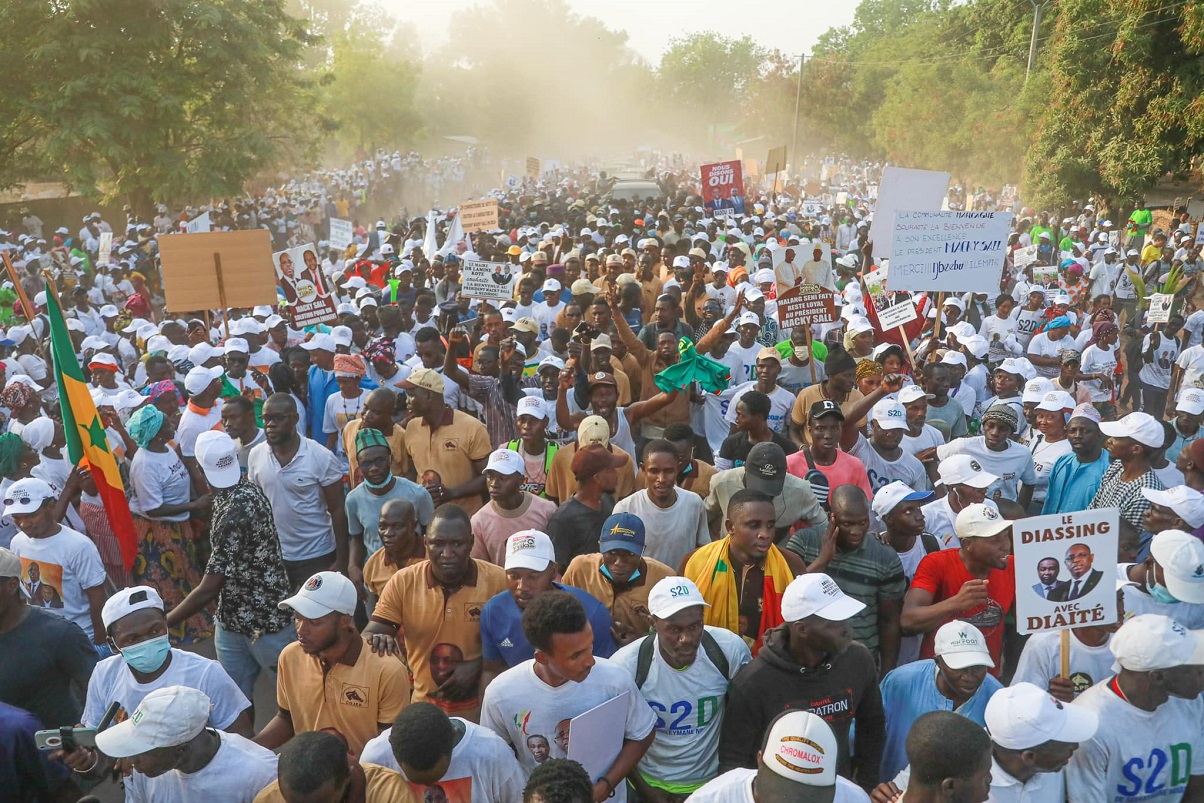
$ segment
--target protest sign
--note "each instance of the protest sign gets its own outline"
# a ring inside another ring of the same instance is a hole
[[[1103,626],[1117,622],[1118,615],[1116,590],[1119,511],[1116,507],[1021,519],[1014,523],[1012,536],[1016,583],[1017,628],[1021,635],[1082,626]]]
[[[846,206],[848,202],[848,191],[840,191],[836,193],[835,199],[835,203],[840,206]]]
[[[714,217],[743,216],[745,207],[743,193],[743,172],[741,162],[735,160],[704,165],[701,166],[701,193],[707,213]]]
[[[835,281],[836,277],[832,267],[831,247],[827,242],[819,241],[808,245],[790,246],[775,249],[770,256],[775,274],[777,298],[789,297],[791,289],[803,284],[817,284],[835,293],[836,287]]]
[[[533,178],[539,178],[541,173],[541,163],[539,159],[534,157],[527,157],[526,162],[526,174]]]
[[[768,175],[774,175],[785,170],[786,166],[786,148],[784,145],[770,150],[766,160],[765,173]]]
[[[331,218],[329,221],[329,240],[331,247],[343,251],[353,242],[354,238],[353,226],[351,222],[339,219]]]
[[[896,210],[894,214],[894,248],[890,264],[892,290],[932,290],[996,294],[999,290],[1001,268],[1005,259],[1011,214],[1003,212],[905,211]]]
[[[209,212],[206,212],[187,223],[185,228],[185,232],[190,234],[195,233],[205,233],[211,231],[211,221]]]
[[[803,284],[791,289],[792,295],[786,299],[778,298],[778,320],[780,328],[787,329],[797,326],[831,322],[837,319],[835,300],[835,293],[821,286],[813,284]]]
[[[1057,282],[1058,276],[1058,268],[1055,266],[1041,265],[1033,265],[1032,270],[1033,282],[1044,285],[1049,285]]]
[[[287,309],[296,329],[322,323],[337,321],[335,298],[331,294],[326,278],[322,273],[315,246],[311,243],[274,253],[272,258],[276,271],[277,283],[287,303]]]
[[[874,256],[879,259],[892,257],[894,241],[894,214],[899,209],[935,211],[940,209],[949,181],[949,174],[944,172],[886,167],[877,190],[877,201],[868,236],[874,243]]]
[[[463,231],[467,233],[490,230],[498,228],[499,222],[498,200],[492,198],[482,200],[466,202],[461,205],[459,213]]]
[[[1018,268],[1023,268],[1036,262],[1038,248],[1037,244],[1032,246],[1024,247],[1017,249],[1013,254],[1013,264]]]
[[[1194,240],[1195,244],[1200,245],[1204,244],[1204,223],[1200,223],[1197,227]]]
[[[1174,294],[1167,294],[1155,293],[1149,296],[1149,307],[1147,319],[1147,323],[1168,323],[1171,315],[1171,310],[1174,299]]]
[[[200,310],[277,304],[276,276],[272,268],[271,237],[265,228],[239,231],[198,233],[158,238],[166,305],[168,312],[191,312]]]
[[[113,236],[112,232],[101,232],[99,236],[98,255],[98,264],[105,265],[109,263],[111,257]]]
[[[879,326],[884,330],[902,326],[915,320],[918,316],[915,305],[910,299],[905,299],[899,303],[878,311]]]
[[[880,309],[887,305],[887,288],[888,266],[880,266],[874,270],[864,274],[863,281],[866,292],[873,300],[875,307]]]
[[[521,273],[519,266],[504,262],[488,262],[470,259],[463,262],[461,269],[461,292],[465,297],[481,299],[508,300],[514,298],[514,287]]]

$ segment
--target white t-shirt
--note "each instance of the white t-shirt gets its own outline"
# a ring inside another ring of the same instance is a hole
[[[1091,282],[1091,293],[1093,297],[1101,294],[1112,295],[1118,276],[1119,263],[1115,262],[1110,264],[1100,261],[1091,268],[1089,278]]]
[[[512,747],[528,774],[537,764],[530,745],[547,748],[547,757],[567,758],[568,742],[565,727],[572,718],[621,695],[627,694],[624,738],[640,741],[652,733],[657,719],[636,687],[632,676],[623,668],[604,658],[597,658],[589,674],[581,683],[570,681],[556,687],[548,685],[535,674],[534,660],[526,661],[502,673],[486,688],[482,703],[481,724],[496,733]],[[626,784],[619,784],[612,799],[617,803],[626,802]]]
[[[849,454],[861,460],[865,466],[871,489],[875,492],[894,481],[901,481],[913,490],[920,491],[929,489],[931,484],[922,463],[904,449],[898,459],[889,461],[882,457],[864,435],[858,434],[856,444],[849,450]]]
[[[1161,603],[1135,585],[1126,585],[1121,588],[1126,618],[1137,615],[1149,613],[1158,614],[1169,617],[1190,629],[1204,629],[1204,604],[1196,604],[1185,602],[1167,604]],[[1130,564],[1119,564],[1118,571],[1124,576]]]
[[[1038,772],[1026,782],[1022,783],[1002,769],[992,755],[990,782],[987,800],[991,803],[1063,803],[1067,800],[1064,772]],[[910,765],[899,772],[892,782],[905,793],[910,781]],[[907,798],[905,794],[899,803],[905,803]],[[1072,796],[1071,801],[1077,802]]]
[[[194,411],[191,405],[187,406],[181,416],[180,421],[176,429],[175,441],[179,446],[182,455],[186,457],[195,457],[195,443],[201,433],[222,428],[221,415],[222,402],[219,398],[206,414],[202,415]]]
[[[723,678],[700,644],[694,663],[684,670],[677,670],[666,663],[659,648],[654,646],[646,680],[641,689],[644,698],[657,716],[655,740],[638,765],[645,775],[659,781],[676,784],[698,783],[714,777],[718,770],[719,739],[724,713],[724,702],[729,682],[751,658],[750,650],[741,637],[725,629],[706,626],[706,630],[714,639],[728,660],[729,676]],[[653,634],[628,644],[613,655],[611,661],[622,666],[635,678],[637,671],[640,646]]]
[[[90,610],[86,590],[102,586],[107,578],[97,547],[86,535],[67,527],[61,527],[58,533],[45,538],[32,538],[20,530],[13,536],[10,548],[21,561],[21,586],[27,602],[71,621],[78,625],[92,639],[94,635]],[[36,564],[36,581],[30,576],[31,564]]]
[[[1058,358],[1062,350],[1073,350],[1075,346],[1074,340],[1067,334],[1057,341],[1051,341],[1046,331],[1033,336],[1027,347],[1027,355],[1034,356]],[[1058,366],[1045,366],[1033,365],[1039,376],[1053,379],[1059,376],[1060,370]]]
[[[732,355],[741,361],[743,373],[739,376],[733,369],[732,376],[732,382],[742,384],[756,381],[756,358],[765,345],[755,341],[751,346],[743,348],[738,341],[731,344],[727,352],[728,355]]]
[[[1016,340],[1022,350],[1027,349],[1039,325],[1044,314],[1043,310],[1032,311],[1018,307],[1013,312],[1013,317],[1016,322]]]
[[[1103,374],[1113,380],[1117,362],[1117,355],[1115,346],[1105,349],[1097,343],[1086,347],[1082,354],[1080,370],[1084,374]],[[1103,388],[1099,380],[1089,380],[1081,383],[1089,392],[1093,403],[1111,402],[1113,390]],[[1204,348],[1201,352],[1202,369],[1204,367]]]
[[[943,460],[958,454],[966,454],[978,460],[986,471],[1000,477],[1000,481],[988,487],[988,498],[996,498],[997,491],[1005,499],[1016,500],[1018,484],[1029,485],[1036,485],[1037,479],[1032,458],[1027,449],[1014,441],[1008,440],[1006,450],[997,453],[986,446],[984,435],[957,439],[937,449],[938,459]]]
[[[115,701],[120,702],[123,713],[119,711],[116,721],[122,721],[134,712],[143,699],[153,691],[172,686],[184,686],[202,691],[209,697],[212,705],[209,720],[209,725],[223,730],[232,725],[242,711],[251,705],[218,661],[206,658],[197,654],[173,648],[170,653],[172,661],[160,677],[146,684],[138,682],[120,654],[107,658],[97,664],[89,681],[82,723],[95,728],[103,717],[108,706]]]
[[[1028,682],[1047,690],[1050,679],[1060,675],[1060,634],[1057,630],[1033,634],[1027,641],[1020,656],[1012,683]],[[1070,640],[1070,678],[1075,685],[1076,695],[1099,682],[1113,676],[1112,668],[1115,660],[1107,642],[1097,647],[1088,647],[1072,634]]]
[[[126,803],[194,803],[198,800],[227,803],[252,803],[259,792],[277,779],[277,756],[271,751],[239,735],[218,731],[221,744],[209,764],[195,773],[187,774],[174,769],[152,779],[135,770],[125,781]]]
[[[1183,371],[1183,376],[1179,387],[1182,389],[1196,386],[1204,372],[1204,345],[1195,345],[1182,351],[1175,362]]]
[[[130,480],[133,492],[131,507],[134,512],[144,514],[165,504],[186,504],[190,498],[190,476],[178,454],[170,448],[161,453],[140,447],[133,457],[130,468]],[[166,521],[180,522],[188,520],[189,512],[184,512],[162,517]]]
[[[1021,346],[1017,340],[1017,320],[1013,317],[1002,319],[995,315],[990,315],[982,320],[979,332],[987,341],[989,346],[988,359],[993,363],[997,363],[1008,357],[1016,357],[1022,354]]]
[[[757,773],[756,769],[738,768],[729,771],[711,781],[693,793],[689,798],[690,803],[755,803],[752,786]],[[841,776],[836,776],[834,803],[867,803],[871,800],[860,787]]]
[[[678,567],[685,556],[694,549],[711,543],[703,499],[697,494],[677,489],[677,498],[671,507],[663,509],[652,503],[646,490],[639,491],[621,500],[615,505],[614,513],[632,513],[640,518],[648,535],[644,557],[650,557],[672,567]]]
[[[1200,344],[1202,335],[1204,332],[1204,310],[1197,310],[1187,317],[1182,328],[1187,335],[1185,341],[1185,345],[1189,347]]]
[[[1152,712],[1130,704],[1113,691],[1106,678],[1078,696],[1074,704],[1094,711],[1099,715],[1100,726],[1092,738],[1080,743],[1065,771],[1067,799],[1073,801],[1135,801],[1176,803],[1181,800],[1191,775],[1204,774],[1204,732],[1200,724],[1204,719],[1204,699],[1185,700],[1172,697]]]
[[[482,726],[456,717],[452,717],[464,727],[464,735],[452,749],[449,765],[440,782],[441,786],[471,784],[471,799],[485,801],[521,801],[526,778],[526,773],[508,744],[492,731]],[[361,763],[370,763],[387,767],[406,776],[393,754],[389,741],[392,728],[388,728],[376,737],[367,742],[359,758]],[[420,797],[424,797],[425,787],[420,790],[411,784]]]
[[[787,434],[790,415],[795,399],[795,395],[780,387],[776,386],[769,396],[771,403],[771,408],[768,420],[768,425],[770,429],[781,434]],[[736,424],[736,406],[742,396],[750,390],[756,390],[756,381],[752,381],[741,384],[734,388],[733,394],[725,415],[725,421],[730,424]]]
[[[1065,438],[1055,442],[1049,442],[1044,435],[1034,430],[1035,436],[1030,440],[1029,448],[1031,453],[1036,480],[1033,501],[1044,501],[1047,491],[1050,474],[1054,464],[1059,457],[1071,453],[1072,449],[1069,440]]]
[[[1142,348],[1142,357],[1143,363],[1139,373],[1140,380],[1145,384],[1162,389],[1169,389],[1173,365],[1179,355],[1179,349],[1177,341],[1164,335],[1158,335],[1158,347],[1154,349],[1152,361],[1146,363],[1144,354],[1150,349],[1152,335],[1156,333],[1152,333],[1143,337]],[[1154,411],[1155,416],[1162,411]]]
[[[551,307],[545,302],[538,302],[532,311],[532,316],[540,326],[540,339],[546,339],[555,327],[555,322],[558,315],[567,305],[561,300],[555,307]]]
[[[924,424],[919,436],[912,436],[909,431],[904,433],[900,446],[905,452],[914,457],[920,452],[934,447],[938,447],[944,444],[945,440],[940,431],[928,424]]]

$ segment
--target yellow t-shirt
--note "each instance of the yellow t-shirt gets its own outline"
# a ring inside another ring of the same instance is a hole
[[[353,665],[339,663],[325,670],[320,660],[305,653],[297,641],[286,646],[279,655],[277,696],[279,708],[290,712],[295,733],[333,728],[345,737],[351,753],[358,755],[368,741],[380,733],[380,725],[389,725],[410,702],[411,688],[405,665],[395,657],[375,655],[363,640],[358,640],[359,652]]]

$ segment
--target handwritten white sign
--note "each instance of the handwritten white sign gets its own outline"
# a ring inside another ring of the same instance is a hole
[[[880,326],[884,330],[902,326],[913,321],[918,317],[915,304],[909,299],[879,311],[878,316]]]
[[[894,247],[890,265],[890,286],[892,290],[930,290],[985,293],[998,293],[1007,244],[1011,213],[998,212],[922,211],[896,211],[894,222]]]
[[[329,222],[329,240],[331,247],[341,251],[346,249],[352,242],[354,238],[352,222],[339,219],[331,218]]]

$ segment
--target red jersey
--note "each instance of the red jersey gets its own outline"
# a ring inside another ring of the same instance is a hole
[[[974,624],[983,634],[996,667],[990,670],[992,675],[999,675],[1006,615],[1015,602],[1015,570],[1013,557],[1009,556],[1006,570],[991,570],[988,579],[988,604],[965,612],[955,618]],[[956,596],[965,582],[974,579],[966,569],[957,547],[928,554],[921,560],[911,584],[912,588],[921,588],[932,593],[935,604]],[[934,643],[936,630],[946,622],[941,622],[924,636],[920,651],[920,659],[934,658]]]

